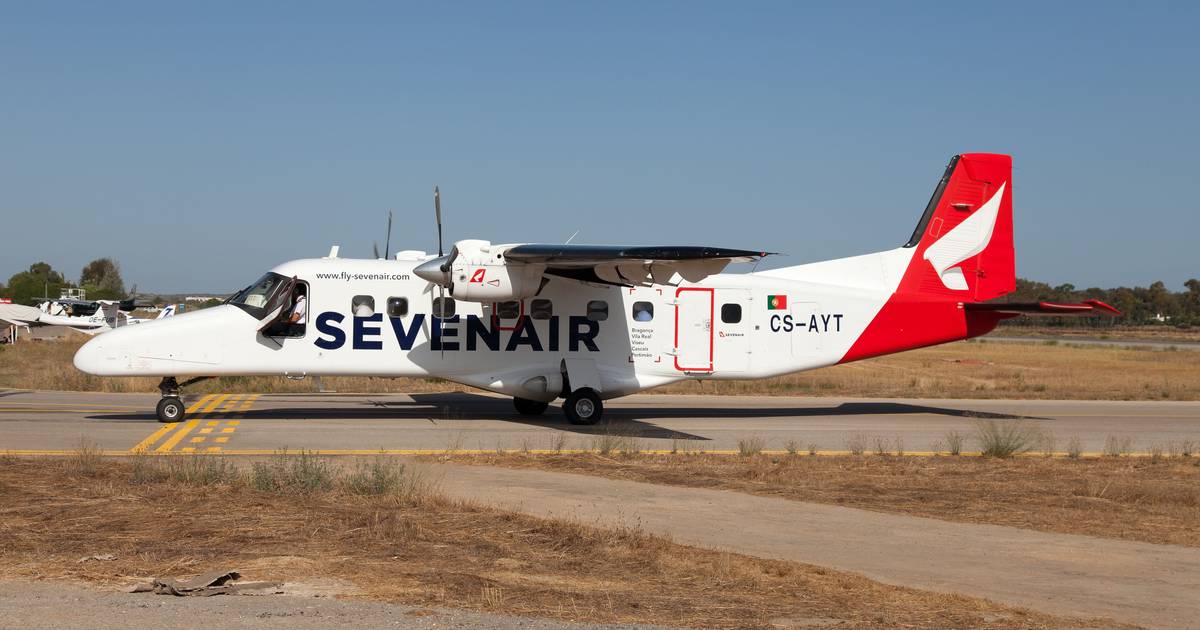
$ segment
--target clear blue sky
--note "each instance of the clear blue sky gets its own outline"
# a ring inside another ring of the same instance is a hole
[[[835,3],[823,6],[801,2],[463,3],[53,3],[3,2],[0,19],[0,280],[41,259],[75,277],[91,258],[110,254],[120,262],[127,282],[152,291],[236,290],[279,261],[323,255],[336,242],[348,256],[369,256],[372,241],[383,243],[387,209],[397,212],[392,248],[436,249],[430,188],[442,186],[448,239],[483,238],[494,242],[561,241],[580,229],[579,243],[705,244],[786,252],[774,265],[793,264],[895,247],[907,240],[948,157],[962,151],[990,151],[1014,154],[1018,274],[1082,287],[1145,284],[1162,279],[1175,291],[1186,278],[1200,276],[1200,205],[1196,191],[1200,134],[1200,11],[1195,3]]]

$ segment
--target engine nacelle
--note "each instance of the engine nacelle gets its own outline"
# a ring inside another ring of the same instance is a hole
[[[450,294],[454,299],[476,302],[498,302],[523,299],[535,296],[541,286],[545,266],[506,262],[503,256],[504,246],[493,246],[489,241],[477,240],[462,240],[455,244],[458,254],[452,265],[451,272],[452,283]]]

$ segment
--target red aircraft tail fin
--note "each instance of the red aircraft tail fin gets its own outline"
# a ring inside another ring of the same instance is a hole
[[[945,297],[957,301],[984,301],[1005,295],[1015,290],[1015,256],[1013,244],[1012,185],[1012,161],[1009,155],[974,153],[958,155],[951,160],[908,244],[916,250],[897,292]]]

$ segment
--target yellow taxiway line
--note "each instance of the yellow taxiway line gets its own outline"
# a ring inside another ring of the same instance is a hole
[[[245,449],[216,451],[209,447],[207,454],[238,456],[296,455],[301,453],[318,456],[360,456],[383,455],[395,456],[512,455],[517,454],[540,455],[564,455],[597,454],[597,450],[565,449],[560,451],[541,449],[534,450],[510,449],[501,450],[491,449],[473,450],[417,449],[288,449]],[[665,450],[640,450],[636,454],[647,455],[674,455],[679,456],[702,455],[739,456],[738,450],[669,451]],[[78,454],[76,450],[4,450],[0,455],[15,456],[69,456]],[[803,452],[792,454],[781,451],[764,451],[761,455],[792,457],[826,457],[852,455],[847,451],[819,451],[814,454]],[[862,453],[860,457],[952,457],[948,452],[906,452],[901,455],[890,454]],[[1149,458],[1154,455],[1148,453],[1129,453],[1118,458],[1099,452],[1079,453],[1079,459],[1104,459]],[[1014,456],[1020,458],[1046,458],[1064,459],[1070,456],[1066,453],[1055,453],[1048,456],[1040,453],[1027,453]],[[176,451],[164,450],[160,448],[144,454],[165,455],[193,455],[206,454],[197,451]],[[135,453],[122,450],[104,450],[99,453],[105,456],[127,456]],[[981,452],[962,452],[959,457],[983,457]]]
[[[126,453],[148,453],[165,454],[176,452],[189,454],[196,453],[220,453],[241,421],[233,419],[225,419],[244,415],[261,395],[207,394],[186,409],[186,414],[193,416],[185,421],[167,424],[159,428],[132,448]],[[61,454],[56,451],[31,451],[27,454]],[[188,445],[175,449],[191,434]]]

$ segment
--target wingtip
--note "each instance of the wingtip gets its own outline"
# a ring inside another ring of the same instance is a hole
[[[1084,303],[1091,305],[1094,309],[1104,311],[1115,316],[1120,316],[1123,314],[1119,310],[1098,299],[1089,299],[1084,301]]]

